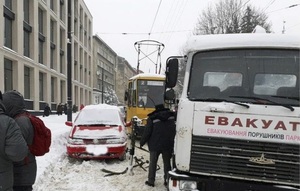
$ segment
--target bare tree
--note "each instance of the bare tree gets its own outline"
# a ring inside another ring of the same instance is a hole
[[[112,88],[108,87],[106,92],[104,92],[104,103],[111,105],[117,105],[119,102],[118,98],[115,91]]]
[[[244,33],[248,33],[252,32],[255,27],[259,25],[259,26],[263,27],[269,34],[271,31],[271,24],[267,22],[268,17],[267,16],[264,12],[258,9],[253,6],[247,6],[247,7],[244,12],[244,15],[241,21],[241,32]]]
[[[265,13],[257,9],[252,6],[247,6],[245,9],[245,4],[242,4],[242,0],[220,0],[214,7],[210,6],[200,14],[194,32],[195,35],[208,34],[217,34],[234,33],[238,33],[245,32],[241,26],[242,24],[247,25],[252,27],[247,29],[247,33],[250,28],[254,29],[256,25],[259,25],[266,29],[266,31],[270,31],[271,25],[267,21],[268,18]],[[251,19],[247,21],[247,14],[251,14]]]

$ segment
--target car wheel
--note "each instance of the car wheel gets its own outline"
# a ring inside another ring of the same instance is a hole
[[[74,164],[77,160],[74,158],[70,156],[67,156],[69,163]]]

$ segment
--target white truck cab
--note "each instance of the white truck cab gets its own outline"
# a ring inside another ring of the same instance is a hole
[[[231,34],[194,36],[187,42],[186,69],[182,93],[178,105],[176,126],[177,130],[174,149],[174,169],[169,174],[168,190],[177,191],[273,191],[300,190],[299,170],[300,162],[300,105],[299,99],[300,59],[300,35],[291,36],[284,34],[253,34]],[[178,57],[168,59],[166,71],[166,90],[165,99],[173,99],[171,92],[177,81]]]

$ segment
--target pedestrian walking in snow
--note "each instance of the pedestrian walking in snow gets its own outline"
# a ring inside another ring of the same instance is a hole
[[[48,104],[47,103],[44,109],[43,117],[46,116],[46,117],[50,115],[51,110]]]
[[[13,162],[23,161],[29,152],[27,144],[25,140],[22,135],[20,128],[14,119],[4,114],[6,109],[3,103],[1,90],[0,93],[0,190],[11,191],[13,190],[14,177],[13,168]]]
[[[148,115],[147,123],[143,134],[140,141],[140,145],[141,147],[147,143],[149,148],[150,155],[150,159],[148,175],[148,179],[145,183],[146,185],[154,187],[156,173],[157,163],[160,154],[162,154],[163,163],[164,167],[164,185],[167,186],[167,177],[168,173],[171,169],[171,159],[173,151],[175,134],[176,133],[174,112],[170,111],[169,109],[164,107],[165,106],[161,104],[155,106],[156,110]]]
[[[61,103],[59,103],[57,107],[57,113],[58,115],[62,115],[63,109],[63,107]]]
[[[27,112],[25,108],[25,102],[22,94],[15,90],[4,92],[3,97],[3,103],[6,108],[6,114],[11,117],[15,119],[16,122],[19,126],[21,130],[23,136],[27,143],[27,145],[31,145],[33,141],[34,133],[34,129],[28,116],[23,114]],[[14,162],[14,182],[13,191],[31,191],[33,190],[32,186],[35,182],[37,170],[36,158],[29,150],[28,154],[24,160],[19,162]]]
[[[67,115],[68,111],[68,104],[66,102],[64,105],[64,114]]]

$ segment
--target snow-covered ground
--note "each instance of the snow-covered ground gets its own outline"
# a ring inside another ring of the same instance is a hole
[[[37,164],[38,168],[36,181],[33,187],[35,191],[72,191],[76,190],[95,191],[135,191],[139,190],[160,191],[166,190],[163,184],[163,169],[161,156],[159,159],[159,163],[160,169],[157,171],[155,187],[154,188],[147,186],[144,184],[147,179],[147,171],[145,171],[139,166],[133,168],[133,176],[128,170],[125,174],[109,176],[104,176],[108,174],[101,170],[105,169],[117,172],[121,172],[130,166],[129,152],[127,155],[127,159],[123,161],[115,160],[82,160],[70,159],[66,154],[66,146],[67,138],[69,133],[70,127],[64,124],[67,119],[67,115],[56,116],[58,115],[51,115],[48,117],[40,117],[45,123],[47,127],[51,129],[52,133],[52,142],[50,152],[43,156],[37,158]],[[145,162],[149,159],[149,154],[146,152],[136,148],[135,151],[135,156],[139,159],[143,158],[142,161]],[[75,119],[76,114],[73,114],[72,120]],[[147,168],[147,164],[144,164],[143,167]],[[136,143],[137,147],[140,143]]]

